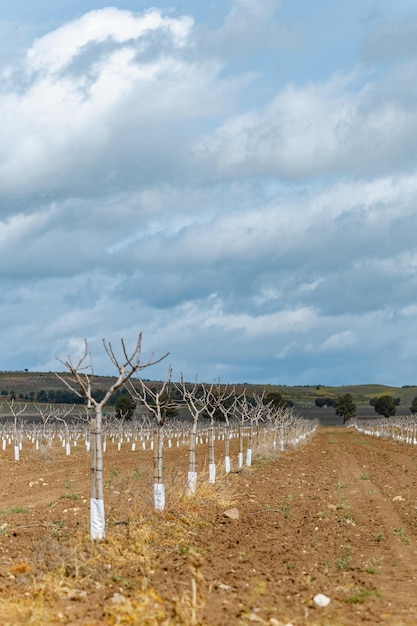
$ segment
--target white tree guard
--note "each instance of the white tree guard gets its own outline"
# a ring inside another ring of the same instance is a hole
[[[231,467],[230,456],[225,456],[225,472],[226,474],[230,473],[231,469]]]
[[[248,448],[246,454],[246,464],[247,466],[251,466],[252,454],[252,449],[250,448]]]
[[[189,496],[190,495],[194,494],[196,490],[197,476],[197,472],[188,471],[187,486]]]
[[[104,499],[90,498],[90,529],[91,539],[104,539],[105,533],[105,524],[104,503]]]
[[[15,445],[14,448],[14,459],[15,461],[19,461],[20,459],[20,449],[18,445]]]
[[[71,453],[71,448],[70,443],[66,443],[65,446],[66,454],[68,457]]]
[[[216,480],[216,466],[214,463],[210,463],[209,466],[209,482],[210,484],[214,484]]]
[[[165,488],[164,484],[160,483],[156,483],[155,485],[154,483],[154,507],[156,511],[163,511],[165,507]]]
[[[239,452],[238,457],[238,465],[239,469],[242,469],[243,467],[243,453],[241,452]]]

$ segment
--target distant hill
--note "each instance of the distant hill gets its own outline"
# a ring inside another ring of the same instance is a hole
[[[398,413],[402,413],[404,409],[408,410],[412,400],[417,394],[417,386],[394,387],[376,384],[350,385],[333,387],[318,385],[304,386],[265,385],[239,384],[235,386],[238,393],[247,388],[248,394],[277,391],[281,392],[284,398],[293,402],[296,408],[305,409],[314,408],[316,398],[328,398],[336,399],[340,394],[351,393],[358,408],[365,410],[368,406],[372,415],[373,410],[369,403],[371,398],[383,395],[389,395],[400,399],[400,403]],[[10,399],[12,393],[17,399],[34,400],[39,392],[60,391],[67,389],[65,385],[54,372],[33,372],[20,371],[16,372],[0,372],[0,401]],[[110,385],[114,381],[114,377],[108,376],[93,376],[93,389],[106,391]],[[65,372],[59,374],[70,382],[70,375]],[[161,384],[160,380],[149,383],[156,387]]]

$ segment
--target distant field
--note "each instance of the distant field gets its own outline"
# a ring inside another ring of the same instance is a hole
[[[400,398],[400,404],[397,408],[397,414],[408,414],[411,402],[417,394],[417,386],[409,387],[392,387],[383,385],[371,384],[331,387],[319,385],[315,386],[298,386],[262,385],[239,384],[235,385],[238,393],[245,388],[249,394],[267,392],[278,391],[282,393],[285,399],[293,401],[298,412],[305,413],[307,409],[315,410],[315,398],[324,397],[336,398],[343,393],[351,393],[358,408],[358,415],[370,416],[375,415],[373,410],[369,403],[371,398],[383,395],[390,395],[396,398]],[[19,371],[20,372],[0,372],[0,400],[7,400],[12,392],[17,395],[17,400],[26,399],[31,393],[35,395],[40,391],[62,390],[67,388],[53,372],[44,373]],[[109,376],[95,376],[93,388],[107,390],[114,378]],[[324,408],[324,415],[333,413],[332,409]],[[60,373],[61,376],[70,378],[67,373]],[[154,381],[153,385],[158,386],[161,381]],[[321,415],[323,415],[323,409],[319,409]]]

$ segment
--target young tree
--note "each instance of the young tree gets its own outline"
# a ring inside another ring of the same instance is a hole
[[[225,424],[224,431],[225,457],[224,461],[225,471],[226,474],[230,473],[231,469],[230,452],[230,418],[233,413],[236,396],[236,392],[234,387],[227,391],[227,386],[225,386],[223,396],[218,398],[218,405]]]
[[[93,363],[86,338],[84,342],[84,350],[78,361],[74,364],[70,356],[66,361],[59,359],[71,374],[70,381],[57,373],[57,376],[72,392],[86,400],[90,415],[90,445],[91,467],[90,498],[90,531],[92,539],[103,539],[105,535],[105,521],[103,487],[102,426],[103,409],[115,391],[127,383],[133,374],[161,361],[167,354],[155,360],[151,358],[143,365],[140,360],[141,354],[142,334],[139,333],[136,345],[132,353],[128,353],[123,339],[121,339],[122,358],[117,357],[110,342],[103,339],[103,346],[110,360],[116,368],[118,375],[115,380],[109,387],[100,401],[96,399],[92,388],[94,376]]]
[[[379,397],[378,397],[374,404],[374,408],[375,412],[386,417],[387,418],[396,415],[396,408],[393,397],[389,395],[384,395]]]
[[[166,378],[159,391],[155,390],[148,385],[139,377],[139,381],[141,389],[137,391],[130,380],[129,391],[133,398],[140,401],[150,413],[154,419],[155,424],[154,445],[153,455],[154,463],[154,506],[155,510],[163,511],[165,507],[165,486],[163,480],[163,450],[164,428],[168,415],[175,405],[172,401],[170,395],[172,372],[172,368],[170,367]]]
[[[23,424],[23,418],[19,416],[21,416],[25,411],[27,405],[25,404],[16,403],[14,398],[8,403],[8,408],[14,419],[13,433],[14,437],[14,460],[19,462],[20,458],[20,444],[21,432]],[[18,422],[20,424],[19,433],[18,430]]]
[[[63,424],[64,428],[64,443],[66,455],[68,456],[71,454],[70,435],[68,423],[68,417],[72,412],[75,405],[73,405],[65,409],[58,408],[54,415],[55,419]]]
[[[417,413],[417,396],[415,397],[414,397],[411,403],[410,410],[410,411],[413,415]]]
[[[246,451],[246,465],[251,467],[252,461],[252,454],[254,434],[256,430],[256,441],[258,441],[259,429],[259,422],[265,419],[272,406],[272,402],[265,404],[264,392],[259,396],[254,394],[254,403],[250,407],[249,415],[250,425],[247,450]]]
[[[244,390],[240,396],[236,397],[234,403],[232,413],[234,418],[238,420],[239,428],[239,441],[238,464],[238,468],[241,469],[243,468],[243,451],[244,445],[243,441],[245,424],[250,418],[251,406],[246,395],[246,390]]]
[[[180,383],[176,387],[181,393],[183,399],[187,406],[193,421],[189,436],[189,452],[188,469],[187,484],[188,494],[191,495],[195,493],[197,480],[197,476],[195,455],[198,421],[200,416],[205,410],[205,406],[204,397],[198,393],[200,386],[197,377],[193,386],[188,386],[184,381],[183,375],[181,373]]]
[[[336,415],[342,416],[344,422],[351,418],[355,416],[356,412],[356,405],[351,394],[349,393],[345,393],[338,397],[335,403]]]
[[[208,449],[209,465],[209,483],[214,484],[216,480],[215,452],[214,443],[215,438],[214,431],[214,426],[216,419],[221,419],[226,421],[227,426],[229,422],[228,415],[233,406],[233,400],[230,398],[235,394],[233,390],[229,391],[226,386],[222,389],[219,382],[217,384],[213,383],[208,387],[203,386],[203,396],[205,404],[205,411],[210,421],[208,441],[209,451]],[[229,471],[230,469],[230,458],[229,460]]]

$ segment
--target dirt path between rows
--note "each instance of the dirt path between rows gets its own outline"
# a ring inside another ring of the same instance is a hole
[[[239,519],[228,518],[216,499],[198,509],[194,524],[178,510],[170,494],[165,514],[147,514],[157,533],[152,539],[153,559],[151,570],[138,544],[130,538],[128,525],[117,526],[129,517],[127,506],[149,507],[152,482],[151,453],[133,452],[125,444],[119,452],[111,445],[105,455],[105,499],[110,521],[108,535],[124,533],[119,549],[129,549],[132,560],[124,568],[122,554],[106,555],[100,579],[88,563],[76,575],[65,564],[68,545],[74,532],[88,538],[88,455],[79,448],[68,458],[59,450],[44,459],[23,449],[21,462],[14,462],[10,448],[0,455],[0,624],[66,624],[72,626],[181,624],[181,601],[191,597],[194,579],[196,623],[206,626],[243,626],[248,624],[342,626],[386,624],[396,626],[417,624],[417,447],[369,437],[347,428],[319,428],[307,443],[279,454],[274,460],[256,459],[253,466],[220,478],[219,483],[231,497],[229,507],[238,509]],[[163,609],[160,621],[146,621],[142,613],[115,613],[103,608],[117,599],[134,608],[143,589],[145,569],[148,584]],[[183,480],[186,472],[187,446],[165,450],[165,470],[170,484]],[[39,567],[48,574],[52,559],[62,560],[62,593],[35,585]],[[167,533],[169,524],[184,528],[176,543],[161,536],[158,519]],[[8,601],[20,593],[23,608],[19,618],[8,615]],[[46,621],[26,606],[33,601],[52,612]],[[199,447],[198,468],[207,467],[206,447]],[[313,598],[323,593],[330,601],[326,607],[317,606]],[[83,551],[91,550],[79,544],[80,564]],[[232,455],[236,457],[236,443],[232,444]],[[133,496],[132,485],[139,495]]]
[[[249,623],[342,625],[373,624],[417,624],[417,564],[416,560],[417,516],[416,503],[417,452],[412,446],[370,438],[349,429],[321,429],[307,445],[281,455],[277,460],[235,476],[236,502],[240,515],[238,520],[229,519],[219,511],[209,527],[199,532],[195,545],[203,556],[206,601],[203,623],[218,626]],[[160,569],[166,575],[156,574],[154,583],[161,594],[175,595],[186,582],[186,555],[174,558],[161,557]],[[325,608],[317,607],[313,599],[319,593],[326,595],[331,601]]]

